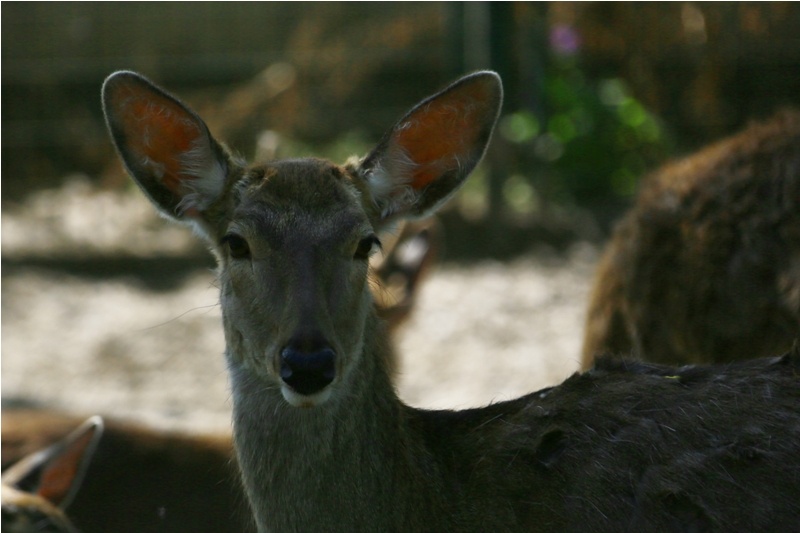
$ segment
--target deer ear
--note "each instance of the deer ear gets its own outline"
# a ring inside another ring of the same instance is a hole
[[[102,91],[102,102],[108,128],[116,148],[129,173],[155,205],[165,214],[178,219],[200,219],[204,210],[222,195],[231,163],[230,156],[211,136],[206,125],[195,113],[179,100],[135,72],[119,71],[106,78]]]
[[[463,77],[442,91],[420,102],[395,124],[378,145],[361,163],[360,170],[382,221],[402,216],[419,217],[432,212],[458,189],[483,156],[499,113],[502,101],[502,85],[499,77],[495,72],[483,71]]]
[[[3,484],[40,496],[54,505],[63,509],[69,505],[82,481],[103,431],[103,421],[98,415],[89,419],[67,437],[48,448],[25,457],[6,470],[2,476]]]

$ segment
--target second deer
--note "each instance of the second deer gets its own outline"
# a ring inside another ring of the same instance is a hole
[[[80,488],[69,506],[69,517],[82,533],[140,533],[144,532],[191,533],[206,531],[218,533],[245,533],[254,530],[237,475],[230,434],[195,435],[161,431],[144,426],[104,417],[104,430]],[[3,408],[2,459],[4,465],[17,461],[27,454],[53,445],[63,434],[75,425],[79,418],[56,411],[38,408]]]
[[[683,160],[667,165],[645,181],[636,203],[619,224],[599,264],[587,316],[582,366],[590,369],[595,355],[603,353],[642,358],[652,362],[676,364],[723,362],[770,355],[787,350],[800,335],[800,111],[785,110],[764,123],[754,125]]]
[[[187,106],[138,74],[118,71],[103,86],[103,104],[110,133],[129,173],[163,214],[192,225],[217,256],[227,360],[232,387],[234,442],[244,484],[259,531],[629,531],[782,529],[800,519],[800,477],[791,475],[800,465],[799,353],[723,368],[682,369],[608,363],[562,384],[518,399],[466,411],[427,411],[403,405],[394,391],[388,366],[391,348],[383,323],[377,318],[368,287],[368,258],[380,245],[377,232],[400,219],[421,217],[435,210],[460,187],[485,150],[500,109],[502,92],[499,76],[487,71],[466,76],[413,108],[392,127],[369,155],[341,166],[311,157],[249,165],[235,158],[212,137],[203,121]]]

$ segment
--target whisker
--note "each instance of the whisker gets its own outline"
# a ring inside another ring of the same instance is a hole
[[[159,324],[137,330],[136,331],[140,332],[153,330],[170,324],[195,311],[201,310],[205,310],[206,314],[221,304],[216,303],[204,306],[200,306],[192,308],[171,319]]]

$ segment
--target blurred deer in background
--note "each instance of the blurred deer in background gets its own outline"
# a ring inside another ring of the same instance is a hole
[[[777,354],[788,349],[800,334],[800,111],[784,111],[765,123],[755,125],[692,156],[664,167],[644,182],[635,206],[619,223],[598,266],[586,322],[582,367],[589,369],[595,356],[602,353],[637,357],[654,362],[674,364],[723,362]]]
[[[78,531],[64,514],[64,509],[69,505],[80,485],[103,430],[102,419],[94,416],[66,437],[43,450],[32,452],[4,470],[2,476],[2,530],[7,533],[33,533],[37,532],[74,533]]]
[[[800,520],[800,478],[784,474],[800,467],[799,353],[723,367],[683,369],[609,362],[554,387],[514,400],[467,411],[426,411],[404,405],[397,396],[390,376],[391,346],[383,323],[378,319],[368,287],[368,258],[381,245],[376,233],[398,220],[430,214],[457,190],[481,158],[499,112],[503,92],[497,74],[482,71],[465,77],[411,109],[365,158],[341,166],[319,159],[293,159],[246,166],[215,141],[201,119],[181,102],[136,73],[117,72],[103,86],[103,104],[111,136],[128,171],[154,204],[167,216],[192,224],[216,255],[233,402],[234,443],[245,488],[259,531],[568,531],[785,529]]]
[[[415,307],[420,285],[436,259],[441,240],[440,227],[434,218],[404,223],[396,235],[386,234],[381,239],[383,253],[374,255],[371,261],[372,278],[375,283],[371,286],[378,316],[386,322],[388,330],[393,334],[407,321]]]
[[[155,430],[143,426],[105,418],[105,429],[79,491],[69,506],[70,517],[83,533],[135,533],[161,531],[165,533],[194,533],[200,531],[240,533],[254,530],[237,474],[230,435],[193,435]],[[50,445],[67,428],[74,427],[76,417],[45,409],[17,408],[3,408],[2,456],[4,465],[36,449]]]

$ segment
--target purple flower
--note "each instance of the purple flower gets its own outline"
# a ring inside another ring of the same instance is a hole
[[[575,28],[569,25],[562,24],[558,24],[553,26],[550,32],[550,45],[552,49],[556,54],[566,56],[575,54],[579,49],[581,44],[581,40],[580,36]]]

